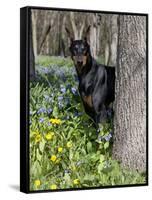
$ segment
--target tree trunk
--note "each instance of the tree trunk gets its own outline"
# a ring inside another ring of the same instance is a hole
[[[37,29],[36,27],[37,23],[36,25],[37,19],[37,11],[33,10],[32,11],[31,15],[32,21],[32,31],[33,45],[34,56],[37,57]]]
[[[140,171],[146,171],[146,16],[141,16],[119,15],[119,31],[118,52],[116,72],[116,91],[115,98],[116,96],[115,105],[114,133],[113,156],[114,158],[120,160],[123,166],[128,167],[131,169],[136,169]]]
[[[33,33],[32,35],[33,29],[32,23],[32,19],[31,17],[30,30],[30,37],[29,35],[30,43],[30,48],[29,46],[30,50],[29,48],[30,54],[29,53],[30,66],[30,77],[32,80],[35,76],[35,59],[33,47]]]
[[[104,50],[104,64],[107,65],[109,64],[110,56],[110,51],[111,53],[110,46],[110,39],[111,35],[110,37],[111,33],[110,35],[111,30],[110,21],[111,21],[110,18],[111,20],[111,15],[107,15],[105,16],[104,17],[103,29],[104,31],[104,46],[103,44],[104,48],[103,46]]]
[[[74,37],[75,40],[81,39],[79,37],[79,33],[77,27],[76,26],[74,13],[72,12],[70,12],[70,19],[73,31]]]
[[[105,32],[104,36],[105,34],[105,44],[104,51],[105,49],[104,55],[105,53],[104,60],[105,58],[104,63],[106,65],[114,66],[116,65],[117,49],[118,30],[117,20],[118,16],[119,15],[107,15],[109,16],[105,16],[105,21],[104,26]]]
[[[65,38],[65,33],[64,35],[65,29],[66,15],[64,14],[60,14],[59,18],[60,16],[59,23],[59,42],[58,55],[66,57],[64,56],[66,56],[65,53],[65,46],[64,42]]]
[[[92,17],[92,21],[90,33],[90,45],[91,53],[94,58],[97,58],[97,23],[96,25],[97,19],[96,14],[93,14]]]
[[[110,47],[109,49],[110,51],[110,55],[108,63],[108,65],[115,66],[116,64],[117,48],[118,31],[117,21],[118,15],[111,15],[110,20],[110,30],[109,28],[110,34],[110,45],[109,43]]]

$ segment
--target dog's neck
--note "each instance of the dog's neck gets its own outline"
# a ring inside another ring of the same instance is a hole
[[[92,58],[91,54],[89,54],[85,65],[83,66],[81,70],[78,70],[78,69],[75,65],[76,69],[78,76],[78,77],[80,81],[81,77],[88,74],[92,67],[93,58]]]

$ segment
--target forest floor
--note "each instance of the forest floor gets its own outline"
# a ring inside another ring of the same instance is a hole
[[[78,84],[77,76],[72,62],[70,58],[39,56],[36,62],[36,79],[30,82],[30,190],[52,190],[61,189],[84,188],[136,184],[145,184],[145,175],[137,172],[126,169],[123,169],[119,163],[111,158],[112,138],[112,118],[103,128],[99,135],[97,136],[96,131],[90,118],[85,114],[77,88]]]

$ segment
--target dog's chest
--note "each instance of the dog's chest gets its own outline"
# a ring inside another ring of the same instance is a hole
[[[82,99],[85,104],[86,105],[90,107],[94,106],[93,105],[92,101],[93,85],[93,80],[90,80],[92,79],[88,76],[89,77],[85,77],[82,82],[81,82],[79,86]]]
[[[87,106],[92,107],[93,106],[92,99],[92,95],[84,96],[86,95],[82,96],[83,101]]]

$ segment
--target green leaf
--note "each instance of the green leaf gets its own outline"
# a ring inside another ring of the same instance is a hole
[[[88,153],[92,152],[92,144],[93,143],[89,142],[87,144],[87,149]]]
[[[98,157],[96,153],[95,153],[93,154],[92,154],[90,158],[92,162],[95,162],[99,160],[99,155]]]
[[[54,117],[57,117],[58,115],[58,108],[55,106],[53,110],[53,113],[52,113]]]
[[[70,149],[69,155],[69,159],[72,160],[73,158],[73,153]]]
[[[43,138],[39,145],[39,149],[41,153],[44,151],[45,144],[45,140]]]
[[[42,155],[40,154],[38,149],[37,148],[37,152],[36,156],[38,161],[41,161]]]
[[[104,145],[104,149],[106,150],[109,146],[109,142],[106,142]]]
[[[105,156],[101,154],[100,157],[100,163],[103,163],[104,159],[105,161]]]
[[[104,162],[102,162],[98,165],[98,169],[97,167],[98,171],[99,174],[103,169],[104,167]]]

